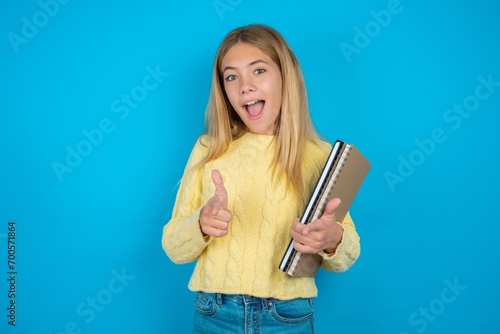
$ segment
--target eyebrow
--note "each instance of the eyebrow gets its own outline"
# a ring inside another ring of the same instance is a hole
[[[269,63],[261,59],[256,59],[258,60],[255,60],[250,63],[249,63],[247,67],[253,66],[254,65],[260,63],[268,64]],[[227,70],[235,70],[236,68],[231,66],[227,66],[222,70],[222,74],[223,73]]]

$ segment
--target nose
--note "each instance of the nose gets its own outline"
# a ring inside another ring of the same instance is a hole
[[[241,83],[240,90],[241,94],[242,94],[255,91],[256,89],[256,87],[253,81],[251,76],[245,76],[241,78]]]

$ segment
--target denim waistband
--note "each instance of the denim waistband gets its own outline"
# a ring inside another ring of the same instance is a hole
[[[265,298],[257,297],[245,294],[233,294],[211,293],[207,293],[213,295],[215,300],[217,304],[222,305],[224,302],[226,300],[238,303],[239,304],[260,304],[265,311],[272,306],[273,302],[278,301],[278,299],[272,298]]]

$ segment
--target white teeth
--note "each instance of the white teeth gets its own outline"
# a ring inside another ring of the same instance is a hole
[[[254,104],[260,101],[258,100],[254,100],[256,101],[252,101],[245,104],[245,106],[253,105]]]

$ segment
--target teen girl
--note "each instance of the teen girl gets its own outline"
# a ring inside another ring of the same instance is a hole
[[[163,230],[162,245],[170,259],[177,264],[197,261],[188,288],[196,292],[194,325],[194,333],[313,333],[313,298],[318,296],[314,278],[292,278],[277,268],[292,235],[297,251],[304,253],[319,253],[322,257],[322,267],[328,271],[343,272],[353,265],[360,253],[359,238],[349,213],[341,223],[335,220],[335,210],[341,201],[335,198],[329,202],[322,217],[307,225],[300,224],[298,219],[323,167],[331,148],[330,144],[320,140],[313,126],[309,113],[304,80],[296,57],[282,36],[272,28],[262,25],[251,25],[235,29],[226,36],[219,47],[215,59],[210,97],[206,113],[206,132],[197,141],[192,151],[181,181],[171,219]]]

